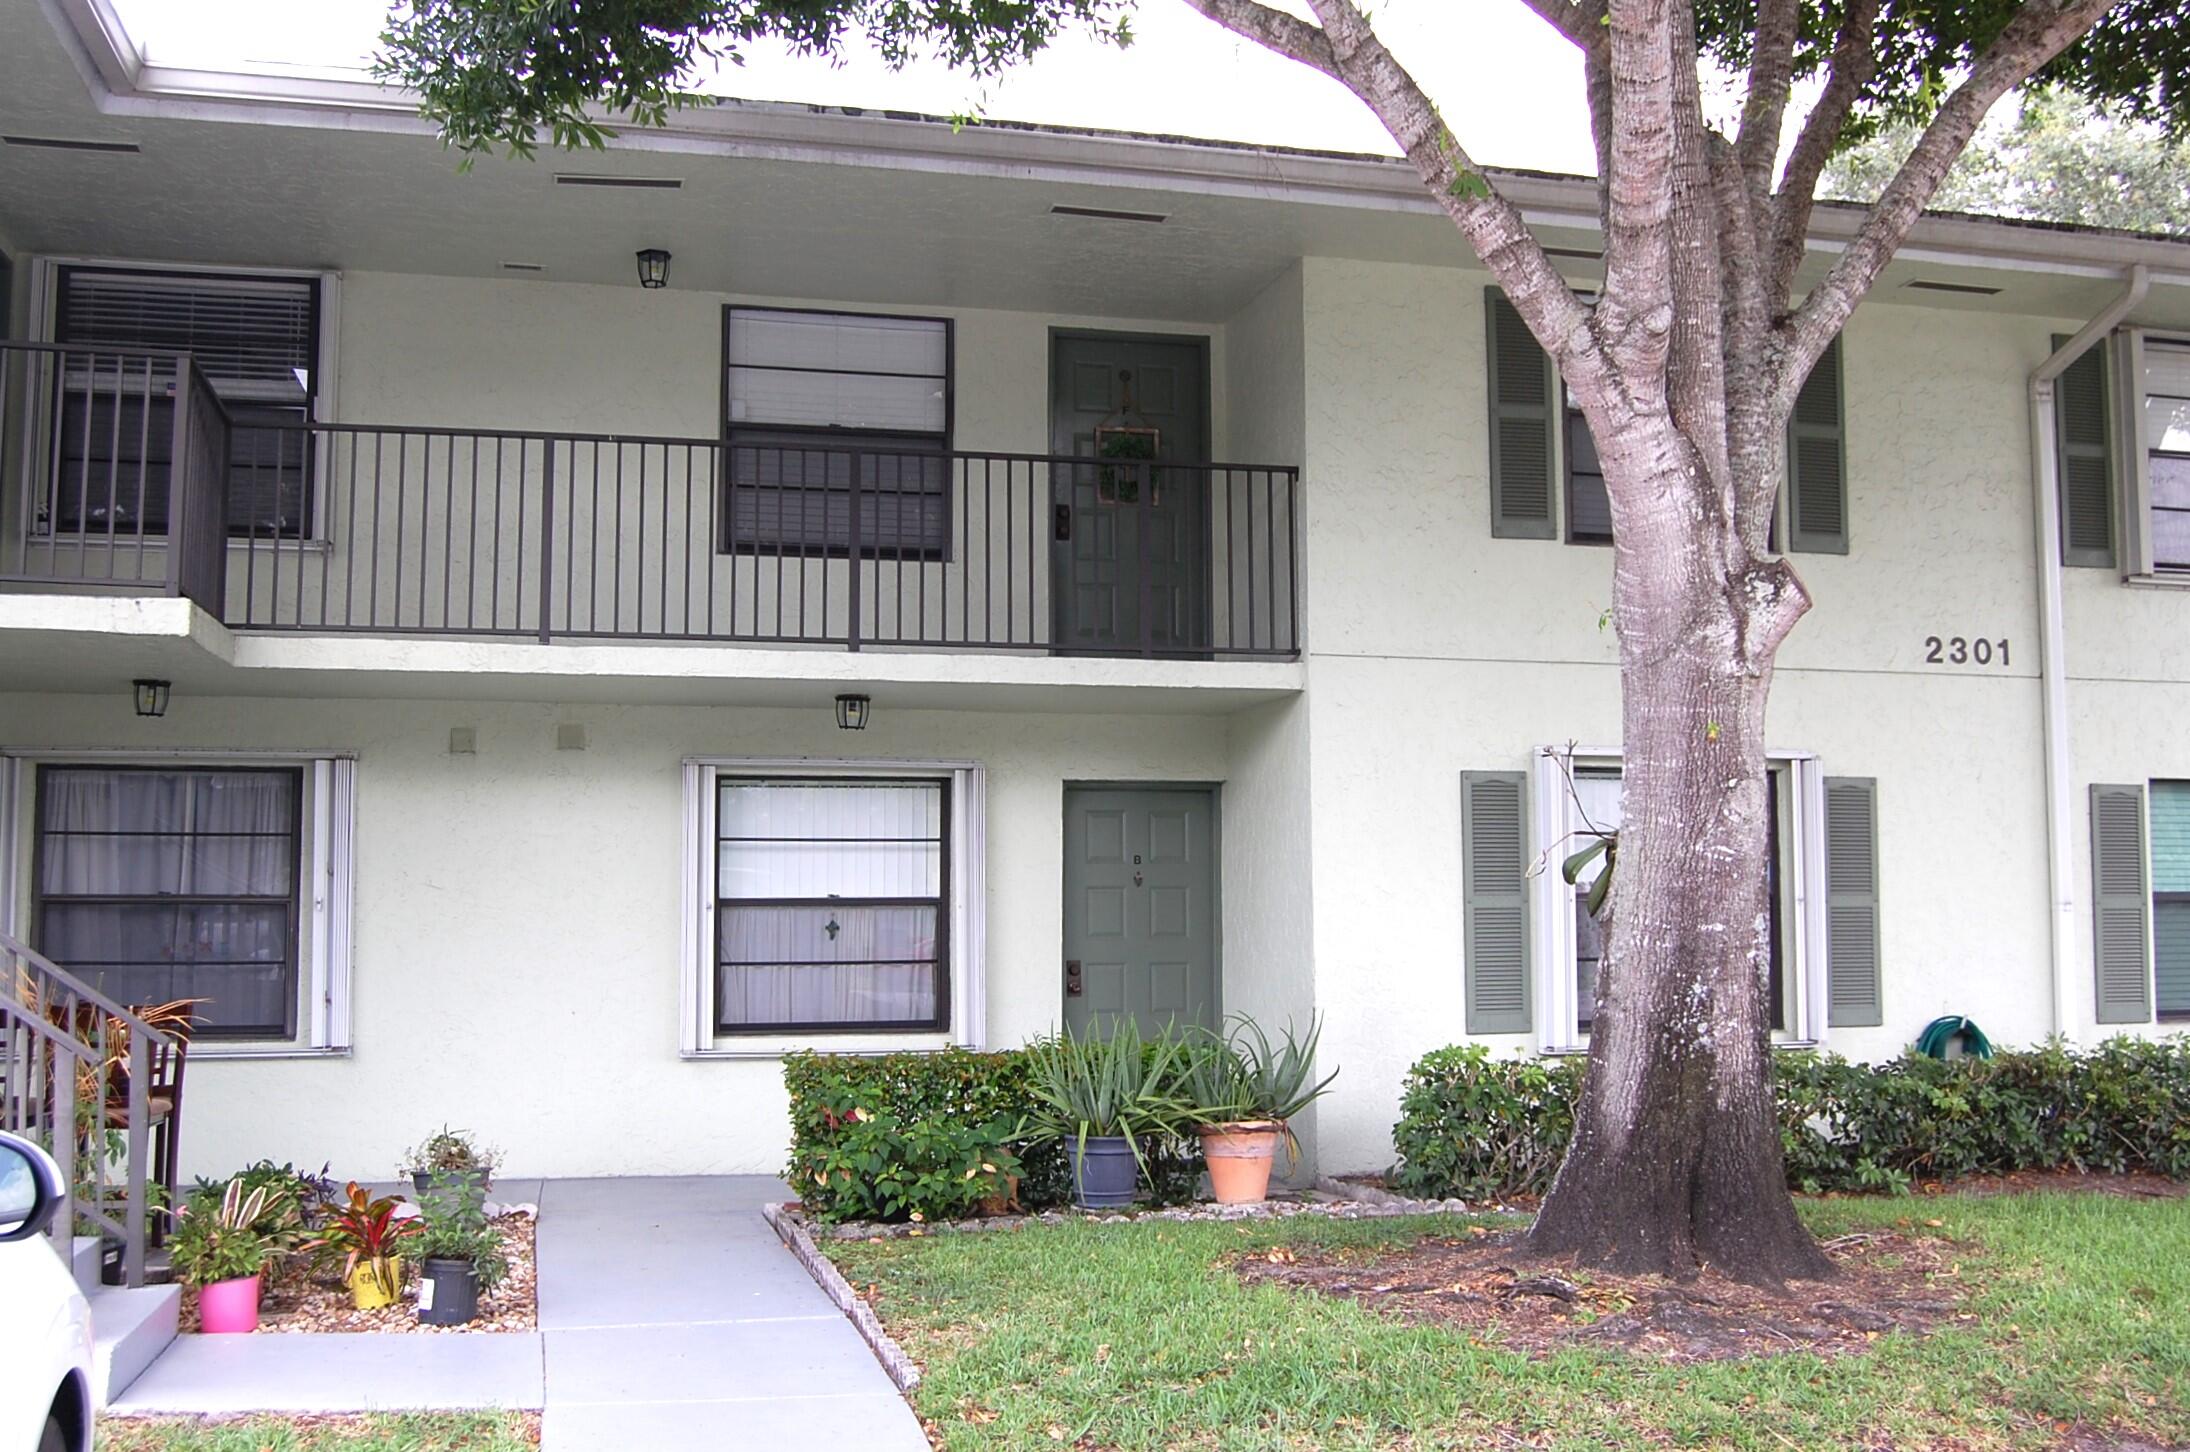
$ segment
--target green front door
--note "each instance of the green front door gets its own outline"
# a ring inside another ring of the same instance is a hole
[[[1068,788],[1065,804],[1064,943],[1064,1022],[1076,1032],[1107,1027],[1122,1013],[1133,1014],[1144,1034],[1158,1033],[1169,1023],[1215,1026],[1218,1021],[1214,796],[1207,788]]]
[[[1209,650],[1208,474],[1175,466],[1208,462],[1207,355],[1204,339],[1061,333],[1054,338],[1052,368],[1052,449],[1057,454],[1091,461],[1053,468],[1053,638],[1059,650],[1192,655]],[[1127,451],[1110,463],[1099,462],[1112,448]]]

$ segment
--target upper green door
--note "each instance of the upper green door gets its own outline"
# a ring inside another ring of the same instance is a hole
[[[1163,467],[1208,461],[1207,352],[1204,339],[1061,333],[1054,337],[1052,367],[1053,453],[1092,461],[1053,469],[1053,637],[1059,650],[1195,653],[1209,649],[1207,476],[1200,470]],[[1152,448],[1151,460],[1106,455],[1105,439],[1113,450],[1142,447],[1121,437],[1128,432]]]
[[[1214,798],[1208,788],[1069,788],[1065,805],[1065,1023],[1077,1033],[1094,1026],[1104,1028],[1129,1011],[1145,1034],[1156,1034],[1170,1023],[1215,1026],[1218,1019],[1215,915]]]

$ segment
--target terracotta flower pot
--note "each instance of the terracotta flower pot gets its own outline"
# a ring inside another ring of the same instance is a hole
[[[1007,1175],[997,1190],[980,1198],[977,1209],[982,1216],[993,1217],[1009,1214],[1019,1208],[1018,1193],[1020,1178],[1016,1175]]]
[[[352,1294],[354,1307],[359,1310],[378,1309],[392,1304],[400,1298],[403,1281],[403,1263],[400,1257],[390,1257],[378,1263],[362,1260],[351,1272],[348,1283]]]
[[[1219,1204],[1255,1204],[1267,1198],[1268,1185],[1276,1153],[1287,1131],[1279,1121],[1251,1121],[1203,1126],[1199,1132],[1214,1197]]]
[[[255,1333],[259,1323],[261,1276],[254,1275],[207,1284],[199,1289],[199,1304],[200,1331],[211,1334]]]

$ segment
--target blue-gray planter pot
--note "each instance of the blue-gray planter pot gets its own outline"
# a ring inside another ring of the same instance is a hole
[[[1097,1209],[1131,1206],[1137,1198],[1138,1166],[1131,1141],[1123,1136],[1090,1136],[1084,1141],[1084,1152],[1076,1140],[1072,1147],[1076,1204],[1084,1208]]]

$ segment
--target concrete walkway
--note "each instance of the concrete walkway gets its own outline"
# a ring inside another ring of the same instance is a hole
[[[735,1449],[859,1449],[863,1452],[924,1452],[929,1444],[919,1424],[851,1325],[824,1296],[759,1215],[763,1203],[789,1197],[780,1181],[765,1177],[552,1181],[545,1187],[539,1236],[539,1320],[545,1347],[544,1452],[731,1452]]]
[[[537,1201],[539,1331],[451,1336],[342,1334],[180,1338],[113,1406],[116,1413],[332,1412],[425,1409],[542,1409],[545,1452],[731,1452],[751,1448],[923,1452],[929,1445],[916,1420],[855,1330],[824,1296],[759,1215],[761,1205],[788,1195],[777,1179],[754,1177],[553,1181],[497,1186],[498,1194]]]

